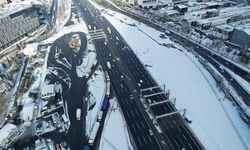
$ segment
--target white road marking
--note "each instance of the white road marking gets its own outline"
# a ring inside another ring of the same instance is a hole
[[[137,126],[139,130],[141,129],[138,123],[136,123]]]
[[[152,143],[151,137],[148,135],[147,135],[151,143]]]
[[[139,114],[136,108],[135,110],[136,113],[139,117]]]
[[[134,114],[132,110],[130,111],[133,117],[134,117]]]
[[[146,141],[143,135],[143,139],[146,144],[148,143]]]
[[[139,142],[141,146],[142,144],[139,137],[137,137],[137,138]]]
[[[141,120],[141,125],[142,123],[143,128],[145,128],[145,126],[143,122]]]

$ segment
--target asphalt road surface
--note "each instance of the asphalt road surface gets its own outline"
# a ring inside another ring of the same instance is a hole
[[[247,81],[250,82],[250,73],[244,69],[243,69],[240,67],[218,55],[214,54],[214,52],[208,51],[208,50],[201,47],[195,43],[191,41],[187,38],[185,37],[170,31],[169,37],[170,36],[175,38],[173,39],[176,39],[182,44],[187,42],[188,40],[189,46],[192,46],[197,53],[206,59],[220,72],[236,91],[238,94],[249,107],[250,105],[250,96],[248,92],[226,71],[223,71],[225,70],[217,67],[221,64],[223,65],[232,71],[236,74],[240,76]],[[144,18],[138,16],[132,15],[128,13],[118,10],[113,5],[112,7],[109,3],[105,3],[106,5],[107,6],[112,9],[129,16],[137,20],[141,21],[146,24],[156,29],[164,32],[167,29],[162,28],[162,27],[151,23],[151,22]]]
[[[96,40],[94,41],[97,51],[98,60],[101,61],[102,66],[108,70],[111,79],[112,87],[116,94],[128,126],[130,132],[133,137],[133,141],[138,149],[183,149],[181,148],[190,149],[203,149],[203,147],[188,127],[181,117],[179,113],[158,119],[158,122],[162,128],[164,134],[158,134],[155,127],[146,112],[139,98],[139,93],[140,89],[156,86],[157,84],[153,79],[133,52],[116,30],[106,19],[101,16],[100,12],[86,1],[81,1],[80,6],[83,17],[88,25],[92,28],[103,29],[108,37],[106,45],[103,40]],[[165,103],[157,104],[151,109],[151,113],[158,116],[171,112],[175,112],[176,110],[171,103]],[[167,99],[166,94],[161,94],[145,99],[149,104],[149,101],[153,103],[163,101]],[[112,69],[108,69],[106,64],[107,60],[111,63]],[[111,29],[111,33],[108,32],[107,28]],[[146,94],[153,93],[151,91],[144,93]],[[161,89],[154,90],[161,92]],[[154,134],[151,134],[150,130],[152,130]],[[78,0],[77,4],[79,4]]]
[[[76,53],[70,49],[68,44],[71,38],[74,33],[69,33],[58,39],[53,43],[48,59],[48,67],[60,68],[65,72],[64,75],[69,77],[71,81],[70,90],[68,87],[70,86],[63,81],[60,82],[63,83],[63,97],[66,102],[68,106],[69,117],[71,124],[67,135],[66,136],[66,140],[69,144],[69,147],[74,150],[82,149],[84,144],[88,142],[85,136],[85,123],[86,109],[86,105],[84,99],[85,95],[87,91],[87,81],[85,77],[78,77],[76,72],[76,68],[77,64],[81,59],[86,48],[87,39],[84,33],[77,32],[80,36],[81,40],[81,44],[80,51]],[[67,67],[57,62],[55,57],[60,51],[63,52],[63,56],[69,63],[72,67]],[[76,110],[81,108],[81,120],[77,120],[76,115]],[[58,76],[62,76],[64,74],[59,72]]]

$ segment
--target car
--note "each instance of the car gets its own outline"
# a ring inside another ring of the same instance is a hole
[[[149,133],[152,137],[153,133],[151,129],[150,130],[149,128]]]
[[[141,85],[142,84],[138,83],[138,86],[141,87]]]
[[[76,112],[76,116],[77,120],[81,120],[81,109],[77,109]]]

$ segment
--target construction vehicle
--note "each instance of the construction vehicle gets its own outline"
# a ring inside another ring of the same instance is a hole
[[[79,41],[79,35],[78,34],[74,34],[74,36],[73,34],[69,43],[69,47],[73,49],[77,48]]]

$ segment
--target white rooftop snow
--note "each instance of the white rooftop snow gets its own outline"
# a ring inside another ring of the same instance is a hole
[[[25,48],[23,49],[23,53],[27,56],[32,56],[36,54],[37,52],[37,47],[38,43],[34,43],[32,44],[27,44]]]
[[[11,132],[17,128],[17,126],[13,124],[7,123],[9,124],[7,124],[1,129],[0,130],[0,136],[1,134],[0,139],[0,144],[2,145],[3,140],[8,137],[8,136]]]
[[[54,89],[54,84],[49,84],[51,85],[47,85],[43,86],[41,92],[42,98],[44,98],[52,96],[56,93],[53,92],[55,92]]]

